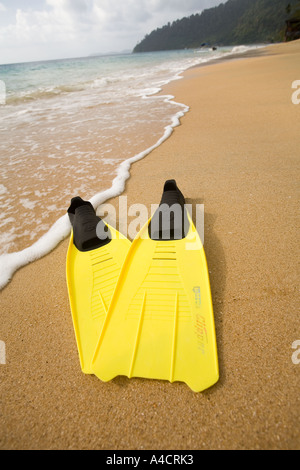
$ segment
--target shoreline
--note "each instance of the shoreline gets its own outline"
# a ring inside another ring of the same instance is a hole
[[[293,54],[300,56],[300,41],[279,46],[280,53],[188,69],[183,79],[167,84],[161,93],[175,95],[175,100],[189,105],[190,109],[170,138],[133,167],[123,195],[128,195],[128,205],[141,201],[148,206],[159,201],[164,181],[171,177],[176,179],[189,204],[205,203],[205,249],[209,267],[218,343],[221,378],[216,386],[201,394],[194,394],[184,384],[145,380],[118,378],[106,385],[93,377],[84,376],[80,370],[65,282],[65,262],[68,240],[64,240],[51,254],[19,270],[9,285],[0,292],[2,319],[0,338],[7,345],[7,366],[0,366],[1,393],[4,409],[3,424],[0,435],[0,448],[130,449],[299,449],[299,367],[291,362],[293,341],[298,339],[299,323],[297,289],[298,277],[294,259],[298,251],[296,217],[298,202],[296,174],[299,170],[298,149],[300,145],[298,127],[300,107],[291,103],[291,82],[300,78]],[[110,200],[118,211],[118,199]]]
[[[188,70],[195,68],[203,67],[211,65],[214,65],[225,62],[238,60],[243,59],[252,58],[270,55],[271,51],[268,49],[274,45],[270,44],[268,45],[254,45],[255,49],[251,49],[243,52],[237,53],[229,53],[227,56],[214,59],[206,63],[202,63],[191,67]],[[245,47],[243,46],[236,46],[239,47]]]
[[[164,92],[164,90],[169,84],[183,78],[186,71],[195,67],[199,67],[230,60],[251,54],[259,54],[260,49],[245,51],[240,54],[230,53],[226,56],[193,66],[181,72],[177,72],[166,84],[161,86],[160,90],[153,94],[147,95],[143,95],[145,99],[149,98],[162,97],[164,101],[174,105],[182,109],[174,114],[170,123],[164,128],[164,132],[160,138],[152,145],[122,162],[118,167],[117,174],[113,179],[109,188],[93,195],[90,200],[96,209],[102,204],[108,201],[113,197],[122,196],[127,179],[130,179],[130,169],[132,164],[146,157],[172,135],[175,128],[181,125],[181,120],[189,110],[189,107],[183,103],[174,101],[174,96]],[[1,254],[0,259],[2,266],[0,273],[0,292],[7,286],[17,271],[30,263],[42,258],[52,252],[58,245],[63,240],[70,234],[70,227],[69,222],[66,216],[61,216],[50,226],[49,230],[40,236],[33,244],[26,246],[19,250]],[[123,180],[121,176],[123,173]]]

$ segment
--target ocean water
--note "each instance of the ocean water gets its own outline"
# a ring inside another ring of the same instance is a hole
[[[184,103],[176,103],[173,97],[159,93],[165,84],[181,78],[183,72],[190,67],[219,58],[243,52],[251,47],[222,48],[216,51],[206,50],[193,50],[106,56],[10,65],[0,65],[0,80],[6,85],[6,103],[0,106],[0,287],[4,286],[17,268],[47,253],[62,239],[68,235],[70,227],[65,214],[72,197],[79,195],[83,198],[91,200],[96,207],[109,198],[122,193],[132,163],[144,157],[171,135],[172,131],[188,108]]]

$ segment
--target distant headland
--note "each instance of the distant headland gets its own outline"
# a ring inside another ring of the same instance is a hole
[[[300,37],[300,0],[229,0],[216,7],[205,10],[201,13],[177,20],[153,31],[149,34],[134,48],[133,52],[146,52],[192,48],[197,48],[204,44],[212,46],[250,44],[281,42],[285,40],[292,40]]]

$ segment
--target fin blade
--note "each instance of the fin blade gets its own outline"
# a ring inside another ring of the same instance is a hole
[[[73,242],[73,231],[71,236],[69,246],[67,258],[67,281],[69,297],[73,323],[81,367],[82,371],[86,374],[93,374],[91,363],[101,331],[114,291],[122,266],[131,244],[127,238],[117,232],[112,227],[108,227],[113,235],[111,242],[102,247],[86,252],[82,252],[77,249]]]
[[[106,327],[102,331],[97,352],[93,361],[93,372],[102,380],[106,381],[118,375],[185,382],[193,391],[201,391],[218,381],[218,362],[212,303],[207,266],[203,246],[190,217],[190,226],[188,235],[186,239],[168,241],[152,240],[147,236],[148,222],[142,231],[142,236],[134,240],[124,264],[108,314]],[[187,250],[187,243],[191,243],[193,250]]]

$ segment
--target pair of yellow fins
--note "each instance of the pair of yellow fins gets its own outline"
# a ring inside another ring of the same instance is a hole
[[[78,197],[73,199],[68,212],[73,228],[67,258],[67,279],[70,303],[82,371],[87,374],[94,374],[105,383],[122,374],[122,376],[185,382],[193,391],[200,392],[214,385],[219,379],[218,361],[212,302],[207,264],[202,243],[191,218],[185,207],[184,197],[178,188],[174,179],[165,183],[163,195],[159,208],[145,225],[132,243],[125,237],[98,217],[92,205]]]

